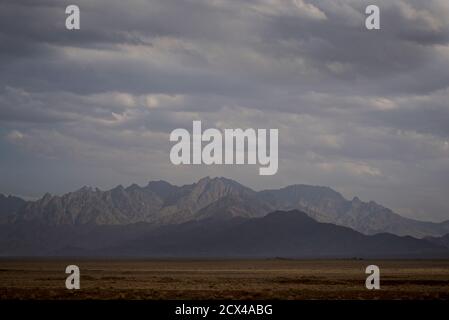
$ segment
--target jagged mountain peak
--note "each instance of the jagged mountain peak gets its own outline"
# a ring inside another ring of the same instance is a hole
[[[47,194],[46,192],[40,200],[45,201],[46,201],[50,200],[53,196],[51,193],[47,192]]]
[[[126,187],[126,190],[129,191],[138,190],[142,189],[142,187],[135,183],[131,184],[130,186]]]
[[[241,184],[234,180],[223,177],[215,177],[213,178],[207,177],[200,179],[197,184],[198,185],[203,185],[209,187],[222,188],[226,189],[230,191],[238,191],[243,192],[246,194],[251,194],[255,193],[253,190]]]
[[[7,194],[0,193],[0,201],[8,200],[12,200],[17,201],[15,200],[22,201],[26,201],[24,200],[20,197],[10,194],[6,195]]]
[[[327,186],[308,185],[302,184],[293,184],[295,185],[290,185],[283,188],[281,188],[281,190],[301,192],[303,193],[314,194],[312,193],[318,194],[322,197],[327,196],[325,197],[330,197],[338,199],[344,199],[344,198],[341,193],[340,193],[333,189]]]
[[[74,192],[89,192],[93,191],[93,187],[88,185],[85,185],[83,186]]]
[[[21,198],[11,195],[6,196],[0,193],[0,224],[4,224],[9,222],[9,220],[13,218],[17,211],[21,209],[26,203],[26,201]]]
[[[102,224],[129,224],[139,222],[148,222],[156,224],[176,224],[194,220],[218,217],[222,219],[237,217],[253,218],[263,216],[273,211],[298,209],[305,212],[312,218],[318,221],[349,227],[366,234],[388,232],[400,235],[410,235],[418,237],[442,235],[449,232],[449,224],[425,222],[404,218],[390,210],[372,201],[364,202],[355,196],[352,200],[347,200],[338,192],[328,187],[297,184],[278,189],[265,190],[257,192],[233,180],[223,177],[205,177],[194,183],[177,186],[162,180],[150,181],[144,188],[134,184],[126,188],[121,185],[107,191],[85,186],[76,191],[59,196],[46,195],[37,201],[30,201],[14,213],[12,221],[42,221],[49,224],[81,224],[85,223]]]
[[[153,181],[149,181],[147,185],[147,187],[172,187],[175,186],[166,181],[162,180],[155,180]]]
[[[194,186],[190,195],[189,196],[194,198],[198,201],[204,200],[208,202],[214,202],[211,200],[217,200],[220,198],[230,195],[245,195],[254,194],[254,191],[232,180],[220,177],[211,178],[207,177],[198,181]]]
[[[112,189],[111,188],[110,192],[121,193],[125,193],[126,191],[123,185],[119,184],[121,185],[118,185]]]

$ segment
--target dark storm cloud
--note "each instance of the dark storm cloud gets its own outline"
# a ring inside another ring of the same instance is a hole
[[[60,190],[61,183],[23,180],[24,188],[17,182],[12,190],[6,182],[0,185],[0,192],[31,193],[40,194],[46,191],[67,192],[76,180],[105,186],[154,178],[188,182],[207,174],[234,177],[257,188],[262,188],[300,182],[333,186],[349,195],[357,195],[382,202],[418,218],[430,207],[429,219],[448,218],[449,208],[444,190],[449,189],[449,181],[440,178],[447,174],[449,157],[449,5],[446,0],[417,1],[413,0],[388,1],[332,0],[188,0],[121,1],[117,0],[43,1],[5,0],[0,3],[0,118],[3,150],[8,150],[9,158],[27,155],[41,165],[34,171],[45,172],[46,162],[38,158],[64,161],[68,170],[52,179],[67,180],[67,190]],[[199,168],[175,173],[168,160],[168,133],[179,126],[189,128],[195,119],[203,120],[204,126],[224,128],[237,127],[280,128],[280,173],[268,181],[255,177],[251,169]],[[377,4],[381,9],[381,31],[369,31],[364,28],[364,10],[367,4]],[[81,31],[65,31],[65,6],[76,3],[81,8]],[[407,203],[407,194],[425,201]],[[28,166],[15,169],[35,172]],[[105,164],[115,173],[105,172]],[[57,184],[58,190],[46,190]],[[389,194],[397,194],[396,201]]]
[[[31,90],[37,86],[42,90],[66,89],[83,93],[112,90],[122,90],[138,92],[178,92],[201,91],[230,94],[234,91],[254,90],[254,86],[281,86],[302,91],[317,90],[347,94],[349,90],[362,90],[366,93],[383,94],[390,92],[422,90],[426,92],[440,88],[442,79],[447,80],[447,69],[435,67],[423,86],[422,78],[404,77],[415,72],[423,72],[418,69],[432,57],[432,49],[400,38],[405,31],[413,34],[420,15],[416,14],[407,19],[401,6],[381,2],[384,7],[382,19],[385,32],[369,33],[363,27],[363,1],[347,1],[346,7],[351,7],[350,16],[330,1],[318,1],[316,5],[326,15],[326,19],[315,19],[301,16],[291,1],[270,2],[266,1],[250,1],[242,4],[231,1],[204,2],[196,1],[161,1],[137,2],[124,6],[118,1],[80,1],[79,5],[83,8],[83,27],[79,32],[71,33],[60,27],[64,24],[63,6],[50,5],[30,8],[11,1],[6,3],[2,16],[3,30],[14,28],[15,32],[9,35],[12,40],[5,39],[3,52],[17,48],[18,55],[27,53],[34,55],[33,49],[50,57],[50,61],[43,58],[39,67],[34,61],[21,61],[20,65],[14,63],[3,70],[12,85],[20,86],[22,81]],[[198,51],[178,47],[178,61],[184,62],[182,66],[145,64],[138,60],[121,59],[117,57],[111,60],[68,59],[60,51],[60,47],[74,47],[120,53],[119,45],[147,45],[150,51],[154,37],[170,37],[193,43]],[[214,45],[225,54],[229,51],[229,57],[208,57],[208,50]],[[435,31],[422,30],[446,36],[448,32],[446,26]],[[245,49],[248,56],[241,56],[239,50],[232,56],[232,50]],[[37,72],[41,82],[31,82]],[[251,61],[250,54],[257,54],[258,61]],[[14,74],[18,68],[23,69],[19,75]],[[85,76],[86,71],[90,73],[89,80]]]

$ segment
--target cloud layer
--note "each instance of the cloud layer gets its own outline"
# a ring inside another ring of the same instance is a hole
[[[375,200],[411,217],[433,220],[449,219],[449,205],[447,201],[449,162],[449,5],[446,0],[361,1],[357,0],[252,0],[126,1],[112,0],[76,1],[81,10],[81,31],[67,31],[64,27],[66,2],[60,1],[3,0],[0,5],[0,129],[1,174],[0,192],[38,196],[47,191],[61,193],[85,184],[103,187],[162,178],[177,183],[186,183],[206,175],[226,175],[258,189],[297,183],[330,185],[350,197],[357,195],[366,200]],[[255,167],[173,167],[169,161],[169,131],[179,127],[191,128],[192,120],[202,120],[204,126],[224,128],[245,127],[280,129],[279,172],[275,177],[259,177]],[[364,7],[376,3],[381,9],[381,31],[369,31],[364,28]]]

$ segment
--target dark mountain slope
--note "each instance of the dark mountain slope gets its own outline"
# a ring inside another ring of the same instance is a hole
[[[443,246],[449,249],[449,233],[441,237],[427,237],[424,239],[431,242],[431,243]]]
[[[330,224],[317,222],[302,212],[297,211],[283,212],[278,211],[261,218],[247,219],[240,218],[219,222],[208,220],[187,223],[182,225],[162,227],[149,234],[118,246],[107,248],[97,254],[126,256],[173,257],[279,257],[302,258],[348,258],[352,257],[375,258],[426,258],[449,257],[449,252],[446,248],[421,240],[410,237],[400,237],[389,234],[381,234],[370,236],[364,235],[351,229]]]
[[[349,227],[360,232],[367,234],[372,234],[386,232],[401,235],[409,235],[421,238],[427,235],[442,235],[449,232],[449,225],[442,223],[436,223],[419,221],[403,217],[384,207],[372,201],[368,202],[363,202],[357,197],[351,200],[347,200],[339,193],[327,187],[323,187],[303,185],[293,185],[277,190],[265,190],[258,193],[259,198],[263,201],[267,202],[274,208],[282,210],[300,209],[316,220],[322,222],[326,222]]]
[[[15,213],[21,209],[26,203],[26,201],[18,197],[12,196],[11,195],[7,196],[0,194],[0,224],[3,223],[7,223],[9,219],[12,219]]]

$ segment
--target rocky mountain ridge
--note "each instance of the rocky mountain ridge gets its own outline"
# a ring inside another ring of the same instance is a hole
[[[292,185],[279,189],[255,191],[227,178],[212,178],[206,177],[195,183],[181,186],[176,186],[164,181],[153,181],[142,187],[134,184],[126,188],[120,185],[110,190],[102,191],[96,188],[87,187],[59,196],[46,195],[39,200],[25,202],[8,215],[7,223],[36,222],[52,225],[75,225],[82,224],[119,225],[143,222],[159,225],[178,224],[186,222],[210,218],[215,219],[227,219],[235,217],[256,218],[277,210],[301,210],[317,221],[349,227],[365,234],[373,234],[386,232],[398,235],[408,235],[420,238],[428,236],[441,236],[449,232],[449,223],[424,222],[403,217],[372,201],[363,203],[358,197],[348,201],[339,193],[328,187],[304,185]]]

